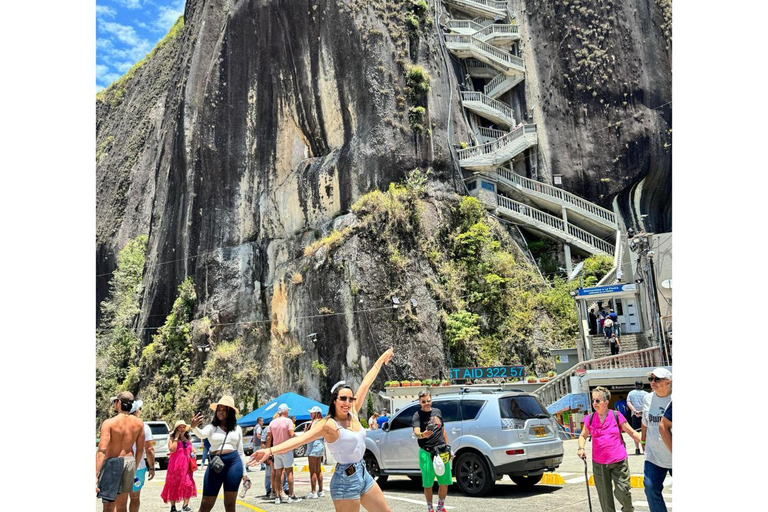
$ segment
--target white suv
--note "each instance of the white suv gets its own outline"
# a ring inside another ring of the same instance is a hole
[[[169,427],[164,421],[147,421],[144,423],[150,427],[152,434],[152,442],[154,447],[155,459],[158,463],[161,470],[166,470],[168,466],[169,456],[169,449],[167,444],[169,433]]]
[[[562,463],[564,452],[563,443],[558,434],[557,424],[535,395],[527,393],[471,389],[465,388],[459,393],[432,396],[432,406],[441,410],[449,443],[455,456],[452,462],[453,475],[460,490],[469,496],[484,496],[505,473],[518,485],[529,488],[540,481],[545,471],[553,471]],[[415,402],[403,408],[378,430],[367,431],[365,459],[368,471],[383,485],[389,475],[406,475],[420,482],[420,472],[418,462],[418,445],[413,434],[412,417],[421,406]]]

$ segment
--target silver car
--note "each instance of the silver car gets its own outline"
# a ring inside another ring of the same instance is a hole
[[[166,470],[168,466],[169,456],[169,449],[167,444],[168,440],[169,430],[168,425],[162,421],[147,421],[144,423],[150,427],[152,434],[152,441],[155,453],[155,459],[158,463],[161,470]]]
[[[455,456],[452,460],[452,473],[460,490],[469,496],[484,496],[505,473],[518,485],[529,488],[540,481],[544,472],[553,471],[562,463],[564,452],[563,443],[558,434],[557,424],[535,395],[522,392],[507,392],[464,388],[463,392],[434,396],[432,406],[441,410],[449,443]],[[368,470],[380,484],[384,484],[389,475],[405,475],[420,482],[420,472],[418,462],[418,444],[413,433],[412,418],[421,405],[415,402],[399,410],[381,429],[367,431],[365,460]]]

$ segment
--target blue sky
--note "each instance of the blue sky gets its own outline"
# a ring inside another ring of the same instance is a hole
[[[143,59],[167,33],[184,10],[185,0],[96,0],[96,91],[101,90],[119,78],[137,62]]]

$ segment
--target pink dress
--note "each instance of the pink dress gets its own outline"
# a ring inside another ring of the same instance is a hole
[[[196,485],[193,478],[193,473],[190,468],[191,460],[190,454],[192,448],[190,443],[179,441],[177,447],[176,451],[170,454],[166,478],[162,492],[161,497],[165,503],[172,501],[182,501],[188,498],[195,497],[197,493]]]

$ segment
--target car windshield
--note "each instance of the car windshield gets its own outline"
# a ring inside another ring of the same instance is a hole
[[[541,417],[548,418],[549,414],[537,400],[532,396],[511,396],[509,397],[503,397],[499,399],[500,414],[503,419],[520,419],[524,420],[532,418]]]
[[[169,431],[166,425],[162,424],[149,424],[152,434],[153,435],[165,435],[169,433]]]

